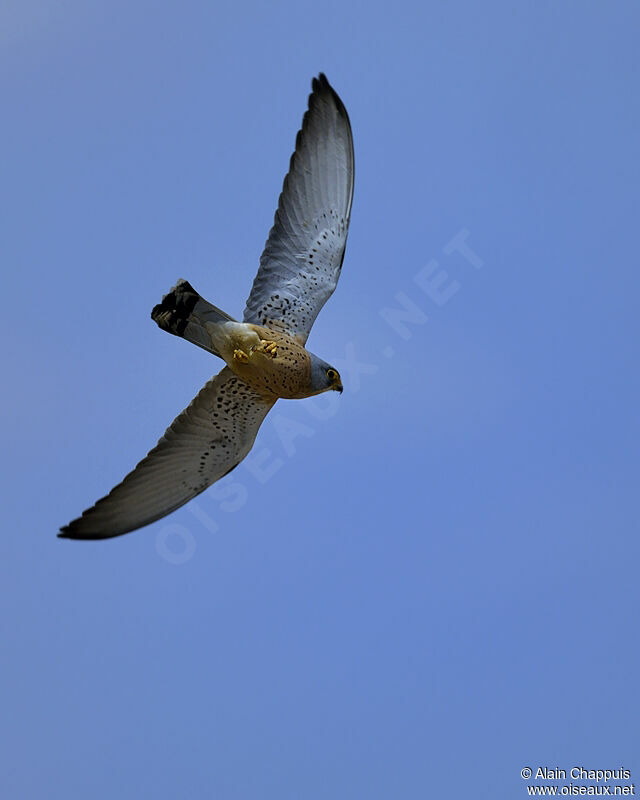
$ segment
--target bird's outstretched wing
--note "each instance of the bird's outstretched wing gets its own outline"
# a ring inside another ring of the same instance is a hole
[[[336,287],[344,255],[353,195],[354,169],[353,143],[349,119],[344,106],[324,75],[312,81],[312,91],[284,184],[275,218],[245,310],[243,321],[266,326],[273,325],[281,328],[304,344],[319,312]]]
[[[173,422],[153,450],[106,496],[61,530],[60,537],[76,539],[104,539],[127,533],[161,518],[178,508],[232,470],[250,451],[260,426],[275,401],[261,397],[226,368],[206,384],[188,407]]]

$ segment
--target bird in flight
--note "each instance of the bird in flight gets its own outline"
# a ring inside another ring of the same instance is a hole
[[[187,408],[174,420],[153,450],[107,495],[62,529],[58,536],[73,539],[104,539],[128,533],[170,514],[235,468],[250,451],[263,420],[278,398],[305,398],[330,390],[343,391],[339,371],[306,349],[305,344],[318,313],[336,288],[343,261],[353,196],[354,158],[351,128],[346,109],[322,72],[312,83],[312,90],[274,218],[241,323],[202,298],[187,281],[181,279],[152,311],[151,316],[161,329],[183,338],[222,359],[226,365],[201,390]]]

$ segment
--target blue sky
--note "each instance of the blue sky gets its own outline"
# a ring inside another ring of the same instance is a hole
[[[1,795],[13,798],[269,798],[524,797],[523,766],[629,768],[640,784],[638,593],[639,382],[638,359],[639,10],[630,2],[349,3],[47,2],[25,0],[0,11],[0,83],[3,101],[0,219],[5,292],[3,308],[5,493],[1,550],[3,719]],[[180,276],[232,315],[240,315],[251,285],[314,74],[325,71],[350,111],[356,147],[356,192],[345,265],[338,289],[317,320],[308,346],[329,362],[345,362],[343,397],[279,403],[260,433],[251,461],[169,519],[117,540],[89,544],[57,540],[55,531],[122,479],[219,365],[210,355],[156,329],[149,310]]]

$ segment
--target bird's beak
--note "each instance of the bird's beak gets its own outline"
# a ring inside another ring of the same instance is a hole
[[[343,387],[342,383],[338,380],[334,384],[332,388],[337,391],[341,394],[343,393]]]

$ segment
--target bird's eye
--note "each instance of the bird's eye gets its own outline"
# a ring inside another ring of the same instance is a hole
[[[327,373],[327,377],[330,381],[334,381],[338,377],[338,373],[333,369],[328,369],[326,375]]]

